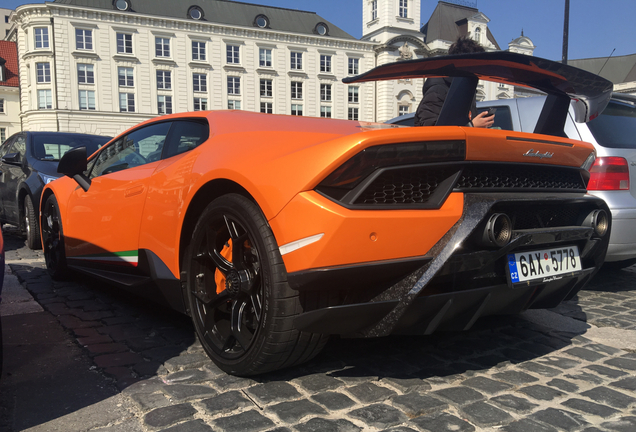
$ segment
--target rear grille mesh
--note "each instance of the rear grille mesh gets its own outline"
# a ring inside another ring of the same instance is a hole
[[[354,203],[367,205],[372,204],[388,205],[393,204],[417,204],[426,203],[431,194],[435,191],[441,182],[456,172],[458,168],[446,167],[437,167],[425,169],[419,167],[410,169],[388,170],[383,173],[365,189]]]
[[[479,165],[467,165],[455,187],[460,190],[469,189],[549,189],[582,190],[586,188],[580,173],[576,170],[542,166],[537,167],[513,165]]]
[[[353,205],[409,205],[426,204],[433,193],[442,182],[461,170],[462,172],[454,186],[454,190],[467,192],[494,191],[561,191],[566,192],[583,191],[587,188],[579,170],[554,166],[536,166],[521,164],[468,163],[431,166],[408,167],[386,170],[364,188],[354,201]]]

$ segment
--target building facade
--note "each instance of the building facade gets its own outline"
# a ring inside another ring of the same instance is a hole
[[[359,74],[381,64],[446,54],[451,44],[460,36],[468,36],[478,41],[488,50],[500,50],[499,46],[488,28],[489,19],[474,7],[440,1],[426,24],[420,26],[420,0],[362,0],[362,39],[358,40],[315,13],[223,0],[199,0],[191,3],[174,0],[57,0],[49,3],[20,6],[10,17],[11,27],[8,37],[17,44],[19,56],[20,96],[20,117],[24,130],[55,130],[114,135],[146,119],[166,113],[208,109],[242,109],[267,113],[300,115],[381,122],[415,110],[421,98],[422,80],[402,80],[350,85],[341,82],[344,77]],[[478,100],[514,97],[514,87],[480,82]],[[508,47],[532,55],[533,43],[522,35]]]
[[[4,142],[9,136],[22,130],[20,122],[20,107],[18,69],[18,57],[16,44],[9,41],[0,41],[0,143]]]
[[[22,123],[25,130],[57,130],[113,135],[146,119],[165,113],[210,109],[242,109],[269,113],[365,120],[372,120],[374,111],[373,85],[348,86],[342,83],[343,78],[372,68],[375,64],[374,44],[358,40],[314,13],[217,0],[199,0],[191,4],[173,0],[66,0],[19,7],[12,16],[13,26],[10,36],[17,44],[20,58],[21,106]]]

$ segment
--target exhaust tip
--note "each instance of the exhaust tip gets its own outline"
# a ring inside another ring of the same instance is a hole
[[[483,235],[483,239],[486,243],[500,248],[505,246],[512,240],[512,223],[510,219],[506,214],[500,213],[496,213],[490,217],[486,225]]]
[[[608,215],[606,211],[601,209],[597,209],[589,213],[584,222],[584,225],[592,227],[594,231],[597,236],[602,237],[606,235],[609,229],[609,219]]]

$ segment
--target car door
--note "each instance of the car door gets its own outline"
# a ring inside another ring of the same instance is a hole
[[[2,156],[2,179],[4,187],[2,193],[2,203],[4,215],[4,219],[9,223],[18,225],[20,221],[19,213],[18,192],[19,187],[24,180],[28,177],[30,170],[26,162],[26,137],[24,133],[16,135],[10,148],[8,149],[6,154]]]
[[[8,174],[9,164],[4,162],[3,158],[9,151],[17,135],[8,138],[0,147],[0,219],[6,221],[4,201],[7,191],[5,180]]]
[[[87,192],[78,187],[71,195],[68,202],[66,220],[62,220],[68,259],[80,260],[79,264],[90,262],[117,265],[136,265],[140,224],[148,188],[149,179],[157,167],[165,139],[171,126],[171,122],[160,122],[138,128],[101,149],[99,153],[89,162],[91,184]]]

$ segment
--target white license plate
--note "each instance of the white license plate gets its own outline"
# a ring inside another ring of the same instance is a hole
[[[512,283],[534,280],[541,280],[544,282],[561,279],[563,275],[582,270],[578,247],[576,246],[566,246],[564,247],[518,253],[508,254],[508,265]]]

